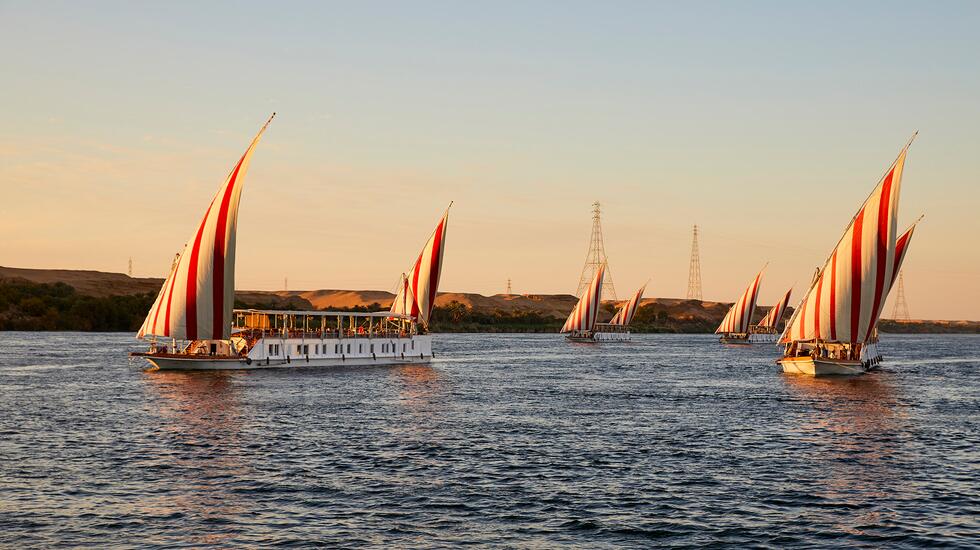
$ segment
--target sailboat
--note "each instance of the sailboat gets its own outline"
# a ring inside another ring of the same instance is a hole
[[[623,304],[611,320],[607,324],[597,323],[597,334],[600,335],[601,341],[631,341],[630,325],[639,307],[639,304],[647,285],[645,283],[632,297]]]
[[[601,293],[606,265],[604,262],[598,267],[592,280],[580,298],[576,306],[569,315],[560,332],[566,334],[569,341],[586,342],[597,342],[595,330],[598,314],[601,303]]]
[[[304,366],[359,365],[427,362],[432,358],[431,339],[426,330],[441,270],[448,210],[420,255],[411,276],[412,295],[406,312],[391,311],[371,312],[292,311],[233,309],[237,219],[244,177],[253,151],[271,121],[271,116],[255,137],[211,202],[202,221],[176,260],[136,337],[149,341],[149,351],[130,354],[145,359],[160,370],[231,370]]]
[[[732,306],[715,332],[720,335],[720,342],[724,344],[750,344],[749,332],[764,269],[763,268],[749,285],[738,300]]]
[[[813,375],[858,374],[877,367],[883,359],[878,349],[877,325],[887,296],[897,277],[917,222],[899,236],[897,232],[897,215],[902,175],[907,152],[914,134],[847,226],[840,240],[821,269],[788,323],[779,341],[785,345],[784,356],[778,361],[784,372]]]
[[[788,305],[792,291],[790,288],[786,293],[781,301],[776,303],[767,313],[759,323],[750,327],[750,340],[754,342],[776,342],[778,339],[778,334],[777,327]]]
[[[423,247],[409,274],[403,274],[398,292],[390,308],[390,313],[394,316],[407,316],[421,324],[423,329],[427,331],[440,280],[448,222],[450,204],[443,216]]]

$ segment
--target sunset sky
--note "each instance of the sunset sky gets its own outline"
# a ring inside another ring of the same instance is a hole
[[[0,234],[0,266],[125,271],[132,256],[136,275],[161,277],[200,220],[212,196],[269,113],[279,112],[251,161],[239,217],[237,288],[279,289],[288,275],[290,288],[392,289],[452,199],[442,290],[499,294],[510,277],[516,293],[574,293],[588,246],[593,200],[603,204],[605,242],[613,281],[623,297],[650,278],[647,296],[684,297],[693,223],[700,225],[704,299],[734,301],[762,265],[769,262],[759,303],[769,305],[795,284],[794,305],[857,209],[915,129],[920,132],[907,157],[901,202],[901,229],[925,213],[904,265],[910,313],[917,318],[980,320],[980,2],[729,2],[363,2],[327,3],[171,2],[0,2]]]

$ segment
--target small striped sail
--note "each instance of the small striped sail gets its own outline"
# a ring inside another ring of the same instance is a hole
[[[567,319],[560,332],[564,333],[576,331],[581,332],[592,331],[596,322],[601,301],[601,292],[605,270],[605,263],[598,268],[592,281]]]
[[[758,324],[759,327],[770,328],[775,329],[783,315],[788,305],[792,291],[792,289],[789,289],[782,300],[774,305]]]
[[[252,153],[275,114],[271,118],[263,125],[212,200],[200,224],[179,254],[163,286],[138,333],[139,338],[150,336],[166,337],[183,340],[218,340],[230,338],[234,293],[237,217],[244,179]]]
[[[739,299],[732,306],[715,332],[724,334],[735,333],[747,333],[751,323],[751,318],[755,308],[761,281],[764,269],[762,270],[749,285]]]
[[[868,342],[873,336],[887,296],[896,277],[910,240],[914,225],[901,236],[897,235],[897,216],[903,168],[910,140],[884,175],[848,225],[842,237],[787,325],[779,342],[818,340],[853,344]]]
[[[427,327],[436,298],[443,262],[443,256],[448,225],[449,208],[446,212],[425,244],[410,273],[402,276],[398,291],[390,309],[391,314],[406,314],[416,318],[423,326]]]
[[[617,312],[613,318],[609,322],[609,324],[626,326],[630,325],[638,309],[639,304],[645,290],[646,284],[644,284],[634,295],[631,299],[626,302]]]

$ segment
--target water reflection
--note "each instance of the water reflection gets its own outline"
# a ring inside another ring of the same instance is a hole
[[[424,414],[431,414],[433,406],[438,404],[439,400],[445,393],[445,382],[438,370],[429,365],[405,365],[393,369],[392,374],[398,385],[398,394],[399,402],[410,412]]]
[[[839,529],[858,534],[863,532],[859,525],[875,525],[884,519],[873,504],[884,499],[894,498],[901,490],[902,474],[889,460],[899,449],[902,443],[900,434],[907,429],[905,425],[906,416],[897,390],[887,373],[878,372],[856,377],[820,377],[785,375],[780,377],[789,392],[805,406],[790,417],[799,424],[789,431],[798,433],[808,452],[802,458],[821,488],[815,495],[842,508],[855,510],[854,515],[836,515],[835,520]]]
[[[243,373],[187,373],[164,371],[148,371],[143,375],[150,398],[149,402],[161,424],[160,429],[164,435],[159,441],[162,467],[182,490],[145,499],[145,513],[155,516],[181,514],[209,523],[220,523],[242,515],[248,507],[239,494],[231,489],[233,479],[248,479],[253,470],[243,458],[242,433],[245,422],[241,410],[240,397],[241,389],[235,382]],[[232,533],[213,530],[194,537],[194,544],[221,545]]]

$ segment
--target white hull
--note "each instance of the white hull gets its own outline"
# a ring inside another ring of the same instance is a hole
[[[859,375],[874,369],[878,367],[883,359],[877,347],[877,342],[869,342],[863,347],[860,361],[819,357],[815,358],[803,356],[797,357],[784,357],[776,362],[782,366],[784,374],[801,374],[815,376],[838,375]]]
[[[593,337],[596,342],[605,343],[612,343],[631,342],[631,333],[627,331],[625,332],[598,332],[594,333]]]
[[[253,362],[249,364],[244,359],[226,360],[214,360],[190,358],[176,358],[146,357],[147,361],[160,370],[187,370],[191,371],[206,370],[247,370],[293,368],[322,367],[336,367],[379,366],[401,364],[422,364],[431,362],[431,355],[423,358],[417,357],[403,359],[390,357],[374,359],[369,358],[333,359],[299,359],[289,362],[282,360],[263,362]]]
[[[622,343],[631,341],[631,334],[628,330],[621,332],[602,332],[580,333],[572,333],[565,337],[570,341],[584,343]]]
[[[782,366],[784,373],[791,374],[801,374],[814,376],[837,375],[856,375],[865,373],[865,369],[861,362],[855,361],[832,360],[824,359],[815,359],[808,357],[796,357],[792,358],[783,358],[777,362]]]
[[[417,364],[430,362],[432,358],[431,335],[415,335],[398,338],[372,338],[314,339],[265,337],[258,339],[244,357],[228,357],[197,354],[146,354],[141,356],[160,370],[246,370],[284,368],[355,366],[376,366],[398,364]]]

